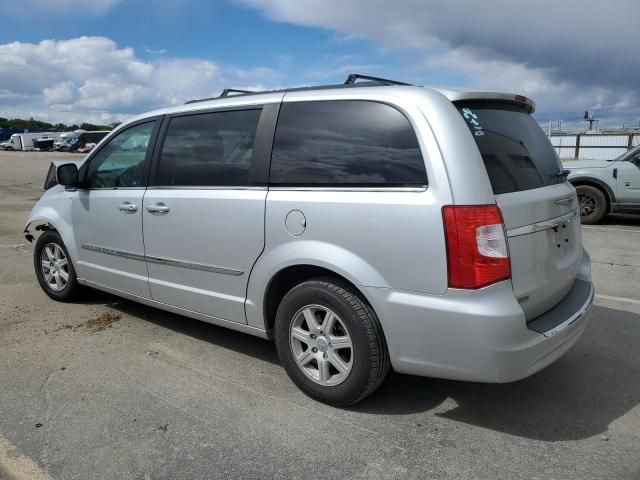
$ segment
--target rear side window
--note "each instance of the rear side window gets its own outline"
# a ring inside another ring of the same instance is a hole
[[[493,189],[494,195],[534,189],[563,182],[565,178],[561,173],[563,169],[555,151],[548,139],[538,124],[525,110],[514,105],[484,102],[456,103],[459,112],[465,120],[474,138],[482,156]]]
[[[303,186],[424,186],[427,182],[425,167],[416,135],[408,119],[398,110],[382,103],[349,100],[345,101],[323,101],[283,103],[279,115],[271,160],[270,181],[271,185]]]
[[[196,114],[171,118],[162,147],[156,181],[156,186],[248,186],[254,140],[261,109],[243,110]]]

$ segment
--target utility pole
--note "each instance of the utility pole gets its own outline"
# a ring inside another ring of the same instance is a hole
[[[594,116],[593,111],[585,111],[584,116],[584,120],[589,122],[589,130],[591,131],[593,128],[593,123],[596,122],[596,132],[597,130],[598,120],[594,118]]]

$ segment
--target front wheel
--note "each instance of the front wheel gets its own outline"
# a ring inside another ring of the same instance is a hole
[[[389,369],[390,363],[386,344],[379,321],[370,306],[356,293],[330,279],[314,279],[297,285],[285,295],[277,311],[275,330],[275,337],[279,358],[292,381],[305,393],[313,398],[332,405],[345,406],[356,403],[372,393],[383,381]]]
[[[59,234],[55,231],[46,231],[37,240],[34,251],[34,266],[37,279],[41,287],[48,296],[55,300],[65,302],[69,301],[76,297],[82,287],[77,282],[77,278],[67,250]]]
[[[607,212],[607,201],[604,192],[598,188],[590,185],[577,185],[576,190],[580,208],[581,222],[583,224],[593,224],[599,222]]]

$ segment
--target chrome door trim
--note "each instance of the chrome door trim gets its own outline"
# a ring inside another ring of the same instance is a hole
[[[268,187],[264,186],[167,186],[155,185],[147,188],[147,190],[212,190],[239,190],[266,191]]]
[[[228,268],[201,264],[181,261],[162,257],[148,256],[135,253],[117,250],[101,247],[86,244],[82,244],[83,249],[99,253],[115,256],[158,264],[209,272],[235,276],[243,275],[244,271]]]
[[[511,229],[507,230],[507,236],[508,238],[525,235],[541,231],[553,229],[557,228],[563,224],[569,223],[576,220],[579,217],[577,208],[569,213],[555,218]]]
[[[143,261],[145,260],[145,256],[140,254],[101,247],[86,244],[82,244],[81,248],[87,250],[99,253],[131,259]]]
[[[290,186],[270,186],[268,191],[316,191],[339,192],[425,192],[428,188],[427,186],[413,187],[371,187],[367,186],[363,187],[342,187],[320,186],[316,187],[310,186],[300,186],[296,187]]]
[[[146,261],[152,263],[196,270],[222,274],[236,276],[241,276],[244,272],[239,270],[216,266],[207,265],[176,260],[161,257],[149,256],[145,256]]]

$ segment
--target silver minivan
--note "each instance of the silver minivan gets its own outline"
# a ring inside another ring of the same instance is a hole
[[[255,93],[226,91],[218,98],[201,100],[141,115],[117,127],[81,164],[54,162],[46,179],[46,191],[29,216],[24,233],[35,242],[34,269],[42,289],[54,300],[70,301],[88,286],[141,303],[275,341],[280,360],[294,383],[311,397],[338,406],[358,402],[380,386],[390,368],[401,373],[479,382],[510,382],[530,376],[561,357],[581,336],[594,298],[589,257],[582,246],[577,197],[549,141],[531,116],[535,106],[528,98],[513,94],[418,87],[372,77],[351,74],[346,84]]]

